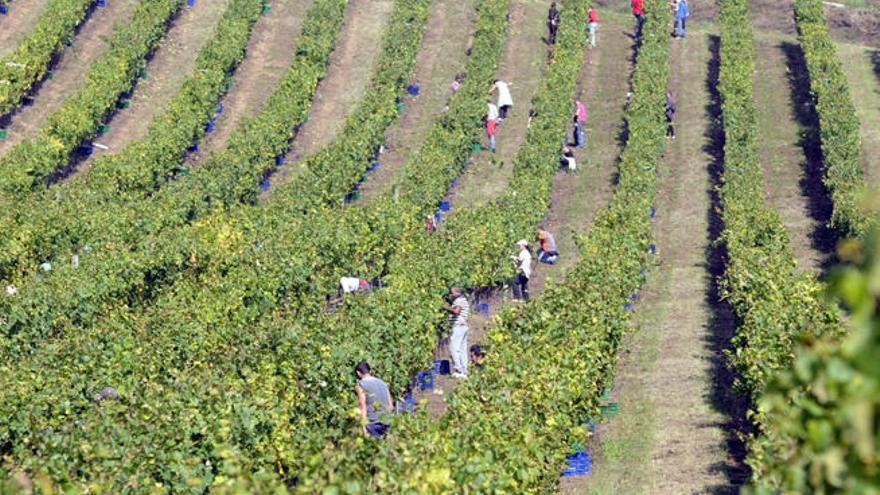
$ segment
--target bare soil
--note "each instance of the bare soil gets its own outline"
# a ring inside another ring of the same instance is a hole
[[[0,16],[0,58],[4,57],[15,49],[21,40],[22,40],[29,34],[41,15],[45,10],[49,0],[15,0],[15,2],[9,5],[9,12],[4,16]]]
[[[779,214],[790,235],[791,245],[799,265],[803,270],[818,271],[833,250],[836,239],[833,232],[825,226],[830,218],[831,206],[827,191],[822,183],[823,167],[818,130],[818,120],[809,91],[809,79],[801,51],[794,38],[784,38],[756,36],[755,47],[760,56],[756,58],[755,95],[759,129],[759,156],[764,169],[765,189],[769,203]]]
[[[730,381],[722,352],[734,328],[730,310],[719,301],[715,281],[721,259],[712,244],[721,227],[717,214],[717,177],[722,143],[717,126],[719,113],[714,87],[717,75],[717,38],[708,33],[690,33],[686,41],[673,41],[671,90],[678,103],[677,140],[667,142],[667,152],[661,168],[661,191],[657,202],[656,241],[660,258],[639,301],[636,320],[641,323],[628,338],[611,401],[620,403],[621,414],[601,425],[593,443],[594,469],[585,493],[735,493],[744,478],[739,452],[732,441],[731,425],[740,413],[730,396]]]
[[[830,32],[835,39],[843,41],[876,47],[880,47],[880,11],[875,0],[874,8],[854,8],[850,7],[840,8],[826,6],[826,12]],[[791,0],[751,0],[750,5],[752,27],[757,31],[770,31],[795,36],[797,33],[794,18],[794,12]]]
[[[138,82],[127,109],[121,110],[114,115],[110,123],[108,132],[96,138],[95,142],[107,146],[108,150],[99,149],[86,160],[78,165],[75,175],[86,173],[94,159],[101,156],[120,152],[125,146],[146,136],[148,129],[154,118],[166,109],[168,103],[177,92],[185,79],[191,75],[199,50],[213,35],[229,0],[216,0],[216,2],[198,2],[192,7],[185,7],[183,12],[176,19],[146,67],[147,75],[146,79]]]
[[[301,127],[292,148],[285,158],[287,165],[278,170],[270,179],[273,186],[283,182],[291,175],[301,171],[305,157],[330,144],[341,128],[346,118],[354,109],[367,90],[373,72],[373,68],[381,52],[382,38],[393,8],[393,2],[389,0],[353,0],[347,5],[343,24],[335,49],[331,56],[325,77],[319,84],[309,116],[309,120]],[[260,200],[265,202],[272,189],[261,194]]]
[[[550,1],[513,0],[510,5],[510,19],[508,37],[496,76],[500,80],[511,83],[510,89],[514,103],[506,119],[497,126],[496,153],[486,150],[473,156],[471,162],[461,176],[458,186],[452,189],[448,198],[454,208],[463,208],[486,203],[504,190],[513,171],[513,160],[525,139],[531,99],[542,79],[549,53],[543,38],[546,34],[545,21]],[[497,93],[490,96],[497,103]],[[483,136],[482,141],[485,145],[487,137]]]
[[[292,62],[296,47],[296,40],[300,36],[303,19],[313,0],[274,0],[271,5],[271,10],[259,19],[253,30],[244,59],[234,74],[232,89],[221,100],[224,110],[216,120],[215,132],[204,136],[200,144],[199,152],[190,154],[188,161],[191,165],[195,165],[212,151],[217,151],[225,147],[231,134],[245,119],[253,117],[260,112],[275,86],[284,75]]]
[[[420,93],[416,97],[407,96],[404,101],[405,105],[398,124],[387,133],[384,151],[379,160],[380,166],[360,188],[361,194],[358,204],[363,204],[376,195],[389,190],[392,180],[411,156],[415,154],[451,96],[450,84],[457,73],[463,70],[466,59],[466,52],[471,42],[473,29],[475,14],[473,2],[458,0],[438,0],[432,7],[421,44],[412,82],[419,85]]]
[[[88,72],[90,64],[101,57],[106,51],[115,25],[129,19],[137,0],[115,0],[107,3],[106,7],[95,9],[76,37],[73,44],[63,52],[52,70],[52,78],[44,80],[31,98],[26,99],[16,112],[9,116],[6,126],[8,133],[6,140],[0,141],[0,156],[20,142],[35,135],[43,125],[50,114],[62,106],[65,100],[85,85],[85,77]],[[25,8],[16,1],[16,8]]]

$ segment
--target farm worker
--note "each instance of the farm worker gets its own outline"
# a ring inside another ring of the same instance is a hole
[[[491,152],[495,153],[496,137],[495,139],[497,122],[496,120],[487,120],[486,125],[486,129],[488,144],[488,148]]]
[[[457,73],[451,85],[451,93],[453,97],[456,94],[460,87],[465,77],[464,73]]]
[[[553,235],[542,226],[538,226],[536,230],[540,248],[538,256],[538,260],[543,263],[554,265],[558,259],[558,253],[556,244]]]
[[[17,294],[18,290],[16,286],[12,285],[7,285],[6,288],[6,294],[11,296]]]
[[[645,20],[644,13],[644,0],[631,0],[632,13],[636,19],[636,23],[635,34],[636,41],[640,41],[642,34],[642,28]]]
[[[549,35],[548,36],[548,44],[555,44],[556,35],[560,20],[560,15],[555,1],[551,3],[551,5],[548,14],[547,22]]]
[[[498,94],[498,106],[500,119],[507,118],[508,111],[513,106],[513,102],[509,87],[512,83],[496,80],[493,82],[493,90],[497,88]]]
[[[567,146],[563,146],[562,150],[562,154],[560,160],[560,166],[565,167],[569,171],[574,172],[577,168],[576,162],[573,151]]]
[[[435,217],[430,214],[426,216],[426,222],[425,229],[427,234],[429,234],[433,233],[436,229],[437,224],[436,223]]]
[[[586,109],[582,102],[576,100],[575,105],[576,110],[573,119],[574,124],[573,139],[576,147],[583,148],[585,144],[583,126],[586,119]]]
[[[484,352],[479,344],[475,344],[470,347],[470,359],[472,363],[476,369],[483,369],[483,364],[482,362],[485,356]]]
[[[686,0],[679,0],[678,6],[675,14],[676,24],[676,28],[675,33],[676,37],[681,38],[685,38],[685,27],[686,19],[689,15],[689,10],[688,5]]]
[[[454,372],[452,377],[461,378],[467,378],[468,371],[467,352],[468,321],[470,308],[469,304],[460,287],[455,286],[450,289],[451,304],[444,305],[443,309],[449,313],[451,328],[451,335],[449,345],[449,349]]]
[[[491,100],[487,100],[487,112],[485,118],[486,122],[490,121],[497,121],[499,117],[499,109]]]
[[[598,19],[596,11],[594,7],[591,7],[588,12],[588,28],[589,40],[591,47],[596,48],[596,35],[598,27]]]
[[[516,266],[517,272],[512,284],[514,300],[519,301],[524,300],[529,301],[528,283],[531,273],[531,268],[532,256],[529,250],[528,243],[525,239],[521,239],[516,244],[519,249],[519,253],[515,256],[510,256]]]
[[[380,438],[386,434],[389,427],[388,416],[392,415],[392,407],[393,401],[387,384],[380,379],[371,375],[371,368],[367,362],[363,361],[356,365],[355,372],[358,380],[355,389],[357,395],[361,419],[366,422],[363,428],[364,433],[375,438]]]
[[[668,125],[666,135],[668,139],[670,137],[675,140],[674,117],[676,110],[676,104],[670,92],[667,92],[666,97],[665,112],[665,116],[667,120]]]
[[[334,305],[340,303],[344,295],[357,292],[368,293],[372,290],[372,284],[366,280],[354,277],[341,277],[337,289],[337,293],[333,298],[329,300],[329,304]]]

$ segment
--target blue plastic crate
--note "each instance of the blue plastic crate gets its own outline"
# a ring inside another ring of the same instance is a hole
[[[224,111],[224,107],[222,103],[223,102],[218,102],[215,107],[215,113],[218,114],[218,115],[223,113]]]
[[[96,0],[96,5],[99,7],[105,7],[106,5],[106,0]]]
[[[638,295],[634,293],[629,296],[629,300],[632,301],[637,301],[638,297]]]
[[[196,0],[187,0],[187,3],[189,7],[191,7],[195,6],[196,2]]]
[[[651,207],[650,212],[650,216],[651,220],[654,220],[656,215],[656,209],[655,207]]]
[[[87,145],[85,146],[81,146],[77,148],[77,153],[82,156],[86,157],[90,156],[93,152],[95,148],[91,145]]]
[[[439,211],[434,214],[434,218],[436,223],[440,223],[442,219],[442,212]]]
[[[490,314],[489,313],[489,307],[488,303],[481,303],[477,305],[477,312],[486,315]]]
[[[284,155],[280,155],[275,157],[275,165],[277,166],[281,166],[285,164],[285,161],[286,159]]]
[[[633,303],[629,302],[627,303],[626,303],[624,307],[624,311],[629,312],[633,309]]]
[[[0,4],[0,14],[4,15],[8,13],[8,6],[5,4]]]
[[[439,207],[440,211],[445,212],[449,212],[451,208],[451,205],[449,201],[441,201],[439,205]]]
[[[451,371],[450,362],[449,360],[434,360],[433,365],[433,370],[434,374],[441,375],[449,375]]]
[[[648,248],[648,252],[653,255],[654,254],[656,254],[656,245],[652,243],[653,244],[650,244]]]
[[[433,374],[429,371],[424,372],[420,372],[417,376],[417,382],[420,390],[433,390],[434,386]]]
[[[266,191],[270,189],[271,185],[269,180],[267,179],[263,179],[260,183],[260,187],[261,191]]]
[[[411,84],[406,87],[406,89],[407,93],[412,96],[418,96],[420,92],[420,86],[417,84]]]
[[[215,130],[216,124],[213,120],[206,122],[205,129],[205,133],[211,133]]]
[[[199,145],[198,143],[194,143],[187,151],[190,153],[194,153],[199,151]]]

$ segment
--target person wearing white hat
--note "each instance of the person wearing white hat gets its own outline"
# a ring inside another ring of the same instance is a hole
[[[528,284],[531,273],[532,256],[528,246],[528,242],[523,238],[516,243],[520,250],[517,256],[510,256],[517,268],[517,273],[513,280],[512,285],[514,300],[529,300]]]

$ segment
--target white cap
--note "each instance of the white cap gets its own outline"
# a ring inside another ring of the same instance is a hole
[[[528,242],[524,239],[521,239],[515,243],[519,246],[528,246]]]

